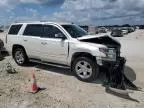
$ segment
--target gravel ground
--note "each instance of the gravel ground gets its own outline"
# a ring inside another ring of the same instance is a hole
[[[106,93],[105,89],[102,85],[104,78],[105,80],[105,76],[102,72],[96,81],[92,83],[85,83],[78,80],[71,74],[69,69],[59,68],[34,63],[30,63],[30,66],[24,67],[17,66],[13,60],[11,56],[7,56],[4,60],[0,61],[0,108],[143,108],[144,104],[144,92],[135,91],[130,97],[137,99],[139,103],[122,98]],[[126,75],[137,85],[144,88],[144,78],[143,80],[144,72],[143,74],[144,66],[144,51],[140,48],[144,48],[143,40],[144,42],[144,31],[138,29],[136,32],[129,34],[124,37],[117,38],[122,44],[122,55],[127,58],[127,62],[125,70]],[[41,87],[46,89],[39,92],[35,94],[25,92],[25,87],[27,83],[33,72],[35,72],[37,80],[37,84]],[[3,68],[7,62],[10,62],[17,72],[16,74],[8,74]],[[0,34],[0,38],[5,35],[4,34]]]

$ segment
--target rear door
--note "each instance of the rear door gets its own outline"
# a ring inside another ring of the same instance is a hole
[[[40,41],[40,37],[42,36],[43,28],[42,24],[28,24],[26,27],[24,32],[23,33],[22,37],[23,41],[22,39],[23,45],[25,47],[27,54],[29,57],[30,58],[40,59],[41,51],[41,49],[40,44],[41,46]]]

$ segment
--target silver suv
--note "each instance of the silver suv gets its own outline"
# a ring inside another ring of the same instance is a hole
[[[88,35],[88,33],[77,25],[70,23],[45,22],[32,22],[30,23],[15,23],[10,26],[8,33],[6,37],[6,47],[7,49],[13,57],[15,61],[18,65],[24,65],[30,60],[32,60],[38,62],[59,65],[66,66],[70,67],[72,71],[78,79],[89,82],[95,80],[98,75],[99,71],[99,67],[107,66],[105,64],[109,63],[116,62],[118,57],[120,56],[120,48],[121,46],[119,42],[114,39],[110,36],[102,35]]]

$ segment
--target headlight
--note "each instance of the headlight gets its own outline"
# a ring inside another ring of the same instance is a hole
[[[107,48],[99,48],[99,51],[105,54],[107,54],[108,50]]]
[[[113,61],[117,60],[116,59],[116,50],[113,48],[99,48],[99,51],[105,54],[106,56],[107,57],[103,57],[103,59]]]

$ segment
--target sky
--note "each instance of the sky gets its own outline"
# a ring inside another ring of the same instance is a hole
[[[5,25],[10,24],[14,22],[27,21],[40,21],[38,20],[45,21],[62,21],[73,22],[77,24],[86,25],[86,24],[93,25],[114,25],[119,24],[117,25],[128,24],[144,24],[144,0],[1,0],[0,5],[0,25]]]

